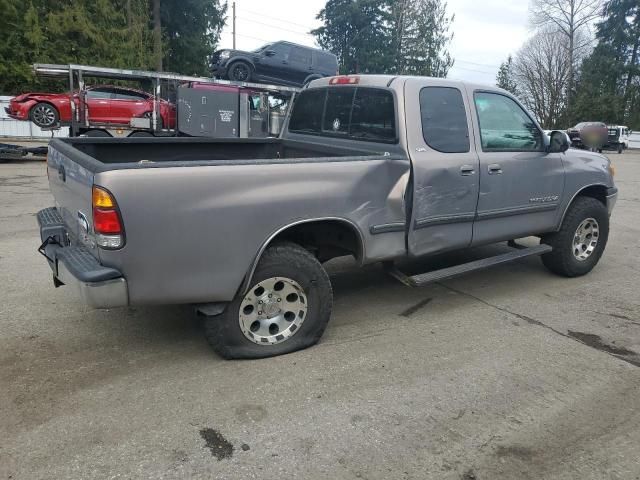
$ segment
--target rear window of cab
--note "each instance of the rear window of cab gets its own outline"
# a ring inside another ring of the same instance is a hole
[[[359,87],[327,87],[304,90],[295,101],[288,129],[293,133],[300,133],[323,136],[347,138],[355,140],[385,143],[396,143],[397,139],[395,115],[395,100],[391,91],[377,88]]]

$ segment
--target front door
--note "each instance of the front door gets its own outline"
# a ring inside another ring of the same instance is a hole
[[[291,49],[291,45],[284,43],[274,43],[271,47],[264,51],[258,63],[256,63],[256,73],[268,80],[271,79],[279,79],[282,81],[288,81],[289,74],[288,69],[289,56]]]
[[[547,153],[543,133],[536,123],[520,104],[511,97],[501,93],[476,90],[467,92],[473,99],[477,113],[474,123],[479,134],[475,141],[480,161],[480,188],[478,204],[477,219],[474,225],[473,245],[516,238],[526,235],[548,231],[554,228],[564,185],[564,171],[561,153]]]
[[[111,104],[110,100],[112,91],[109,87],[98,87],[87,90],[85,96],[88,115],[89,120],[92,122],[104,123],[109,121],[110,117],[110,108]]]
[[[405,85],[408,149],[412,160],[413,198],[408,244],[410,256],[418,256],[446,250],[466,247],[471,243],[473,226],[478,198],[478,158],[472,144],[470,132],[471,119],[467,101],[462,85],[445,84],[436,79],[408,79]]]

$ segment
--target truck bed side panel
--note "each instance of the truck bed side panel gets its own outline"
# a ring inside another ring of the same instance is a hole
[[[183,167],[107,171],[96,174],[95,182],[108,188],[115,196],[122,214],[127,240],[123,250],[99,252],[102,264],[119,269],[128,280],[130,302],[134,304],[151,303],[189,303],[232,300],[263,243],[276,231],[300,220],[331,217],[342,218],[357,226],[366,246],[362,263],[405,255],[405,212],[403,199],[409,175],[409,160],[396,158],[362,159],[355,158],[329,159],[325,162],[297,160],[289,162]]]

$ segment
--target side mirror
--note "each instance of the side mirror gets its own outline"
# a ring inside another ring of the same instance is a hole
[[[276,52],[273,50],[266,50],[264,53],[265,56],[272,57],[276,55]]]
[[[550,153],[562,153],[568,150],[570,146],[570,142],[568,136],[564,131],[555,130],[550,133],[550,142],[547,151]]]

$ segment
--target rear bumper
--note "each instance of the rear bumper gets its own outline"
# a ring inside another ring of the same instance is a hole
[[[127,281],[118,270],[101,265],[85,246],[68,246],[67,234],[61,217],[56,208],[49,208],[39,211],[37,215],[41,238],[43,242],[40,251],[46,258],[49,265],[53,272],[55,286],[66,285],[70,286],[76,290],[84,303],[94,308],[108,308],[119,307],[128,305],[128,290]]]
[[[611,215],[613,209],[616,203],[618,195],[618,188],[616,187],[612,187],[607,189],[606,203],[609,215]]]

